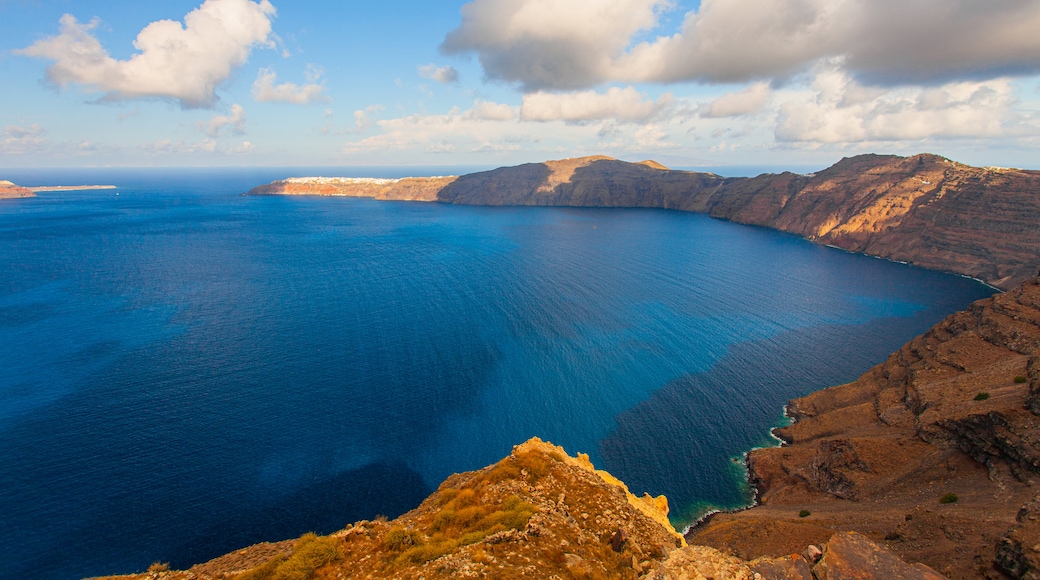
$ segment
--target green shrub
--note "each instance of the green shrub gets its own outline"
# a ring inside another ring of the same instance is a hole
[[[309,580],[313,578],[315,570],[336,560],[339,556],[340,541],[333,537],[321,537],[309,532],[297,540],[291,555],[275,557],[262,565],[236,577],[236,580]]]
[[[424,543],[422,534],[415,530],[410,530],[400,526],[395,526],[384,536],[383,543],[388,550],[394,551],[398,551],[415,546],[419,546]]]
[[[974,398],[975,401],[984,401],[990,398],[990,394],[987,392],[979,392]]]
[[[943,504],[956,503],[959,498],[955,493],[948,493],[941,496],[939,500],[940,503]]]
[[[1015,376],[1013,381],[1017,384],[1022,384],[1028,382],[1028,378],[1025,376],[1020,376]]]
[[[806,510],[802,509],[798,514],[800,518],[804,518],[810,516],[811,514],[810,510]]]

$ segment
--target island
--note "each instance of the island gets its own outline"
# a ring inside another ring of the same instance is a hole
[[[936,155],[922,154],[913,156],[865,155],[844,159],[829,168],[809,176],[792,173],[766,174],[751,178],[726,178],[710,173],[672,170],[652,161],[630,163],[603,156],[595,156],[508,167],[456,177],[385,180],[338,178],[293,178],[255,187],[249,195],[328,195],[475,205],[660,208],[705,213],[712,217],[794,233],[821,244],[979,279],[1007,291],[1032,277],[1040,266],[1040,171],[971,167]]]

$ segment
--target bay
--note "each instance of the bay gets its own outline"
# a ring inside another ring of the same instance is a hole
[[[993,292],[975,281],[821,247],[787,234],[664,210],[470,207],[336,198],[251,198],[238,195],[254,185],[290,175],[330,173],[319,169],[97,170],[8,172],[19,184],[114,183],[115,191],[56,192],[0,205],[0,547],[0,577],[61,579],[142,570],[156,560],[183,567],[259,541],[335,530],[356,519],[397,515],[417,505],[446,475],[490,464],[533,435],[586,454],[640,492],[668,495],[675,524],[686,525],[710,506],[735,507],[749,501],[738,458],[753,446],[773,444],[767,431],[782,422],[782,407],[789,398],[853,379],[941,318]],[[394,169],[369,174],[394,177]]]

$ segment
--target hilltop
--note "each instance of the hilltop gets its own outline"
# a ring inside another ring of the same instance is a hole
[[[17,185],[9,181],[4,180],[0,180],[0,199],[23,198],[34,197],[35,193],[31,190]]]
[[[600,156],[519,165],[456,177],[379,180],[300,178],[278,181],[250,190],[253,195],[333,195],[477,205],[661,208],[705,213],[713,217],[795,233],[813,241],[852,251],[974,277],[1006,290],[1032,277],[1040,266],[1040,171],[970,167],[935,155],[923,154],[913,156],[865,155],[844,159],[824,171],[807,176],[793,173],[767,174],[752,178],[725,178],[714,174],[671,170],[651,161],[631,163]]]

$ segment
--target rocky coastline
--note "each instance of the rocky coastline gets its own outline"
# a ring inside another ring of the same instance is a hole
[[[890,155],[863,155],[844,159],[827,169],[809,176],[792,173],[766,174],[751,178],[726,178],[710,173],[670,170],[652,161],[630,163],[600,156],[519,165],[456,177],[404,179],[376,186],[344,179],[334,185],[326,178],[300,178],[278,181],[252,189],[251,195],[331,195],[475,205],[660,208],[705,213],[712,217],[794,233],[820,244],[978,279],[1006,291],[1035,275],[1040,264],[1040,171],[971,167],[929,153],[906,157]]]

